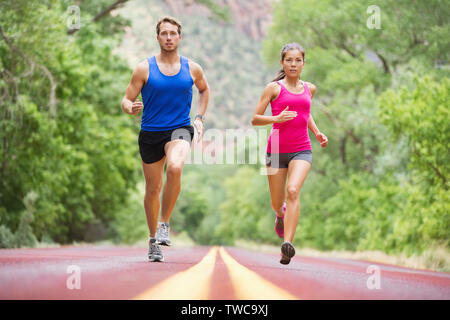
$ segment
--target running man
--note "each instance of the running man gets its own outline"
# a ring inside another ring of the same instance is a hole
[[[328,139],[317,127],[310,113],[311,99],[314,95],[316,88],[313,84],[304,82],[300,78],[305,59],[305,50],[298,43],[292,43],[287,45],[282,49],[280,62],[283,68],[275,79],[266,86],[252,118],[252,125],[258,126],[274,124],[268,142],[266,160],[269,187],[271,198],[271,205],[276,214],[275,225],[276,234],[284,240],[281,249],[281,264],[289,264],[291,259],[295,254],[295,249],[292,243],[300,215],[300,191],[310,169],[312,161],[311,145],[308,132],[308,128],[312,131],[322,148],[327,147]],[[265,116],[264,114],[269,103],[271,104],[272,116]]]
[[[198,107],[194,122],[199,141],[203,134],[203,122],[208,103],[210,90],[202,68],[196,63],[178,54],[178,47],[181,40],[181,24],[172,17],[164,17],[157,24],[156,29],[157,37],[160,47],[160,53],[139,63],[133,73],[122,102],[123,111],[131,115],[137,115],[143,109],[141,128],[138,141],[146,185],[144,204],[150,236],[148,257],[150,261],[164,261],[163,254],[159,245],[171,246],[169,234],[170,226],[169,221],[181,188],[181,177],[185,161],[189,155],[191,145],[194,135],[194,129],[191,123],[190,114],[192,98],[192,86],[195,85],[199,92]],[[163,176],[166,163],[166,182],[163,189]],[[142,96],[143,102],[136,100],[140,92]],[[158,228],[158,217],[161,208],[161,220]],[[160,201],[160,195],[162,188],[162,207]]]

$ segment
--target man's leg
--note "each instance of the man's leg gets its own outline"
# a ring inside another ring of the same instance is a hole
[[[144,206],[146,214],[148,226],[151,238],[155,238],[157,229],[159,211],[160,209],[160,195],[162,187],[163,179],[164,165],[167,157],[163,157],[160,161],[149,164],[142,162],[146,185],[144,202]]]
[[[167,178],[164,187],[162,201],[161,222],[165,223],[169,223],[170,218],[177,199],[181,190],[181,176],[185,162],[190,153],[190,143],[184,140],[175,140],[168,142],[165,146],[165,150],[167,161],[167,165],[166,174]]]

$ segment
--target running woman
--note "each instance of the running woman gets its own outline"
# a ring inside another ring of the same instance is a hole
[[[328,139],[317,127],[310,113],[311,99],[314,95],[316,88],[313,84],[302,81],[300,77],[305,61],[305,49],[297,43],[286,44],[281,53],[281,61],[282,69],[274,80],[266,86],[252,118],[252,125],[258,126],[274,124],[268,142],[266,160],[269,187],[271,198],[271,207],[276,212],[275,227],[276,234],[284,240],[281,249],[281,264],[289,264],[291,259],[295,254],[295,249],[292,243],[300,215],[300,191],[312,164],[312,153],[310,140],[308,132],[308,128],[312,131],[322,148],[327,147]],[[272,116],[265,116],[264,114],[269,103],[271,104]]]
[[[190,148],[194,135],[194,129],[191,123],[190,114],[192,98],[192,86],[195,85],[199,92],[199,99],[197,113],[194,122],[199,141],[203,134],[203,121],[209,98],[209,87],[202,69],[198,64],[178,54],[178,47],[181,40],[181,24],[172,17],[164,17],[157,24],[156,28],[157,40],[160,46],[160,53],[139,63],[133,73],[122,102],[123,111],[131,115],[137,115],[143,109],[141,128],[138,141],[146,185],[144,204],[150,236],[148,257],[150,261],[164,261],[163,254],[159,245],[171,246],[169,234],[170,226],[169,222],[177,199],[181,190],[181,177],[185,161],[190,153]],[[167,163],[166,182],[163,190],[163,181],[164,167]],[[136,100],[140,92],[142,96],[143,102]],[[158,228],[158,217],[161,208],[161,221]],[[160,203],[160,195],[162,188],[162,207]]]

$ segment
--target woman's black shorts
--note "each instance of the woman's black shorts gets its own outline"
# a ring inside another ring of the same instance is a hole
[[[148,164],[156,162],[162,159],[165,155],[164,147],[166,143],[175,140],[187,140],[191,145],[194,135],[194,127],[191,125],[165,131],[147,131],[141,130],[139,134],[139,139],[138,139],[140,154],[143,162]]]

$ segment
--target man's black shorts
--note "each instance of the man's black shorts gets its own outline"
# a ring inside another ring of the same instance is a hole
[[[152,131],[152,132],[141,130],[139,134],[139,139],[138,139],[140,154],[143,162],[148,164],[156,162],[162,159],[165,155],[164,147],[166,143],[175,140],[179,140],[179,139],[188,141],[191,145],[194,135],[194,127],[191,125],[185,126],[175,129],[164,131]]]

